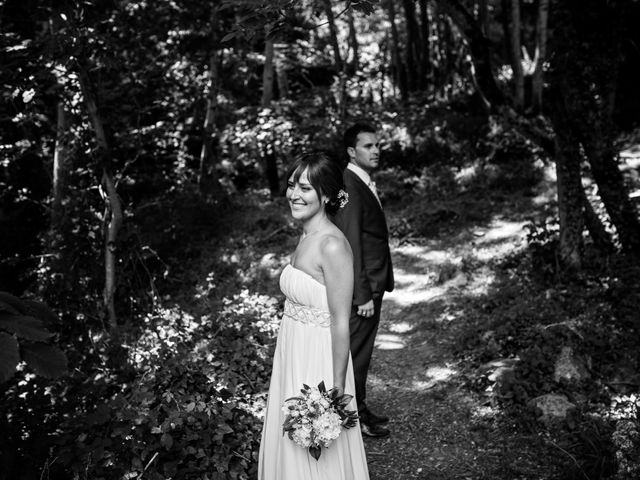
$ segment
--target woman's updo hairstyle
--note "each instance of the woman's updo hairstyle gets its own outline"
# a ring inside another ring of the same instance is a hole
[[[339,163],[331,158],[326,154],[322,152],[307,152],[296,157],[289,170],[287,176],[287,181],[292,180],[297,183],[302,173],[307,169],[307,176],[310,183],[317,193],[321,201],[323,196],[327,197],[326,210],[328,214],[335,214],[340,207],[341,200],[338,196],[339,192],[344,191],[343,172]]]

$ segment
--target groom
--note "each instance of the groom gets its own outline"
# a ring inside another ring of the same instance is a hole
[[[373,182],[370,175],[379,165],[379,141],[375,129],[369,125],[358,123],[347,129],[344,135],[344,143],[349,161],[343,175],[346,190],[349,196],[349,202],[337,213],[334,221],[346,236],[352,248],[354,264],[354,294],[350,322],[350,345],[353,362],[356,388],[356,397],[362,433],[371,437],[386,437],[391,432],[382,425],[389,421],[387,416],[374,414],[366,405],[366,381],[379,322],[383,293],[393,289],[394,283],[390,254],[388,232],[385,216]]]

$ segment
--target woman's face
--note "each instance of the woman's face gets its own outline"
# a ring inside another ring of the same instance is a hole
[[[288,179],[286,197],[289,203],[292,215],[294,219],[303,221],[311,218],[319,212],[324,210],[324,199],[319,197],[315,189],[308,180],[307,169],[305,169],[300,175],[296,182],[293,175]]]

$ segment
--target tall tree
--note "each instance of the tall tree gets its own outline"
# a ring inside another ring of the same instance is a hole
[[[420,8],[421,46],[418,50],[420,54],[419,86],[422,90],[427,87],[428,79],[431,73],[430,36],[430,24],[427,0],[420,0],[419,4]]]
[[[105,308],[110,327],[115,332],[117,328],[117,315],[115,305],[117,251],[118,234],[124,220],[120,198],[117,192],[113,171],[113,162],[110,145],[107,136],[103,117],[99,110],[93,86],[88,74],[88,68],[78,64],[78,76],[83,96],[91,124],[93,125],[102,177],[101,182],[105,191],[105,239],[104,244],[105,282],[103,298]]]
[[[617,82],[617,72],[620,61],[620,48],[623,37],[625,21],[625,4],[604,4],[596,0],[589,0],[587,4],[573,0],[553,6],[553,57],[550,70],[550,82],[555,86],[560,86],[572,123],[572,128],[586,155],[601,198],[612,223],[615,227],[622,247],[629,251],[640,252],[640,224],[635,206],[630,201],[624,179],[618,165],[618,157],[614,142],[617,133],[612,118],[613,104]]]
[[[414,0],[403,0],[403,4],[405,16],[406,32],[406,41],[405,48],[407,71],[407,82],[409,91],[416,91],[418,87],[418,80],[419,76],[418,69],[418,65],[421,60],[416,47],[420,45],[419,38],[419,34],[416,19],[415,5]]]
[[[400,55],[400,43],[398,29],[396,23],[396,13],[394,0],[388,0],[385,2],[387,9],[391,32],[391,56],[395,82],[398,87],[399,88],[402,100],[406,102],[408,99],[408,94],[407,75],[404,63]]]
[[[56,130],[56,136],[53,163],[52,188],[51,222],[52,230],[56,230],[63,216],[62,208],[68,167],[69,162],[68,157],[68,114],[64,105],[63,100],[58,100],[56,109],[57,113]]]
[[[287,72],[286,59],[286,53],[287,43],[274,43],[274,62],[277,86],[278,88],[278,95],[280,99],[288,98],[290,95],[289,81]]]
[[[343,61],[338,38],[338,34],[335,22],[335,17],[333,12],[331,0],[322,0],[322,3],[327,20],[330,35],[329,39],[331,44],[334,56],[334,62],[338,72],[343,72]]]
[[[274,39],[271,30],[271,25],[267,25],[265,28],[265,40],[264,55],[265,59],[263,69],[262,95],[261,104],[263,108],[269,107],[273,99],[274,91],[273,93],[274,81]]]
[[[510,29],[511,63],[513,72],[514,92],[514,105],[517,110],[522,110],[524,106],[524,75],[521,56],[521,27],[520,0],[511,0],[510,7]]]
[[[358,42],[356,26],[355,25],[354,12],[351,6],[347,11],[347,17],[349,29],[349,42],[352,55],[350,65],[352,72],[356,72],[359,67],[359,46]]]
[[[577,272],[582,266],[583,244],[582,233],[584,228],[583,201],[584,194],[581,181],[580,153],[577,140],[574,134],[564,99],[560,94],[561,87],[557,85],[550,114],[556,135],[555,157],[557,184],[557,194],[560,232],[558,248],[558,255],[562,268]]]
[[[532,80],[532,106],[535,113],[541,112],[543,103],[543,78],[544,62],[546,61],[547,41],[547,28],[549,4],[549,0],[539,0],[536,25],[535,65]]]
[[[209,82],[207,96],[207,104],[204,125],[203,124],[202,146],[200,156],[200,163],[198,180],[200,189],[203,193],[218,196],[222,190],[216,173],[216,151],[215,141],[216,128],[215,123],[218,104],[217,100],[219,87],[219,72],[218,68],[219,60],[218,27],[217,21],[218,17],[218,10],[217,6],[211,6],[210,29],[211,27],[208,69],[208,76]]]
[[[438,0],[438,4],[442,10],[448,13],[468,42],[473,64],[473,71],[470,72],[479,94],[488,101],[489,106],[499,105],[504,103],[504,97],[496,81],[493,70],[491,48],[491,43],[487,37],[483,34],[480,24],[459,0]]]

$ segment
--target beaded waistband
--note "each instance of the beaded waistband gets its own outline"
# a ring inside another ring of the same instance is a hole
[[[328,311],[293,302],[287,299],[284,305],[284,316],[287,316],[292,319],[301,323],[313,325],[321,327],[329,327],[331,324],[331,315]]]

